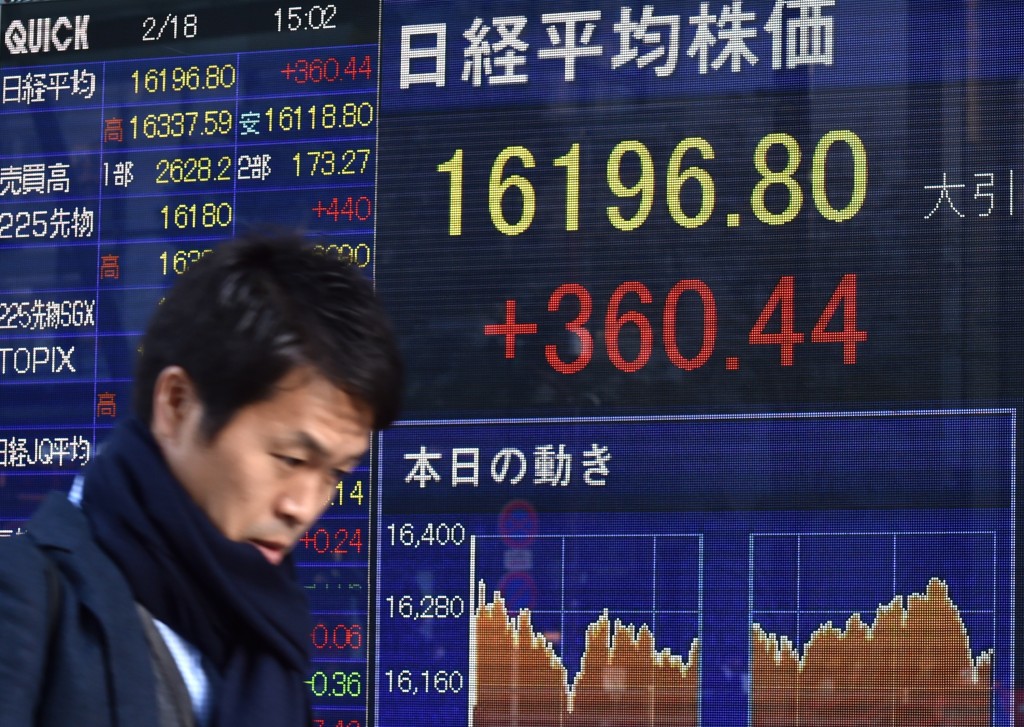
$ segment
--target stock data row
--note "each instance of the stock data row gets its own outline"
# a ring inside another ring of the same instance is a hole
[[[217,241],[228,236],[230,229],[205,241],[195,239],[196,235],[170,234],[163,240],[99,243],[99,251],[95,243],[58,246],[26,242],[20,245],[7,243],[0,250],[0,329],[11,335],[71,327],[94,326],[97,320],[102,320],[100,331],[118,333],[141,330],[148,315],[162,294],[156,291],[169,285],[212,249]],[[373,274],[375,253],[370,234],[319,233],[309,230],[317,240],[314,251],[353,264],[368,276]],[[120,317],[113,319],[108,328],[102,304],[96,308],[96,295],[132,290],[134,304],[111,302],[115,311],[135,309],[131,324],[122,324]],[[59,309],[83,300],[94,301],[89,305],[80,302],[76,311]],[[40,304],[47,320],[40,320]],[[54,323],[55,318],[65,321],[59,325]]]
[[[309,141],[327,142],[339,139],[364,139],[373,134],[377,112],[372,96],[361,94],[356,96],[320,97],[309,102],[291,97],[279,99],[212,102],[177,102],[149,107],[132,106],[69,110],[33,111],[3,116],[5,129],[11,130],[0,143],[0,151],[4,156],[27,158],[42,154],[63,156],[71,152],[105,151],[114,152],[138,149],[200,148],[228,144]],[[45,146],[27,144],[40,136],[48,140]]]
[[[365,92],[371,94],[376,90],[376,48],[372,46],[349,46],[317,49],[193,56],[186,58],[159,58],[4,69],[1,75],[0,114],[20,111],[145,105],[163,102],[230,101],[241,98],[314,97],[325,94]]]
[[[193,149],[186,147],[132,153],[94,152],[27,158],[21,163],[0,165],[0,208],[16,208],[27,201],[78,201],[101,196],[105,199],[124,197],[166,196],[233,191],[278,191],[302,189],[335,189],[370,183],[376,174],[372,137],[348,140],[235,147],[230,145]]]
[[[372,230],[375,209],[372,179],[358,186],[304,189],[296,192],[224,192],[182,196],[150,196],[68,201],[29,201],[0,208],[0,245],[6,242],[52,246],[64,244],[103,241],[103,230],[117,230],[118,240],[159,240],[185,235],[191,238],[224,239],[233,235],[237,227],[253,220],[260,220],[261,224],[300,229],[313,236],[334,233],[357,232],[368,233]]]

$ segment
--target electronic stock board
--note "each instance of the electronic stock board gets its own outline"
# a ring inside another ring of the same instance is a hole
[[[371,454],[297,546],[297,566],[312,603],[310,688],[318,727],[449,725],[1011,725],[1015,712],[1015,478],[1022,381],[1024,167],[1021,150],[1023,9],[1014,1],[896,2],[877,0],[729,0],[509,2],[82,2],[0,5],[0,538],[17,537],[45,492],[68,486],[112,427],[131,412],[130,381],[141,330],[168,285],[222,240],[261,224],[300,228],[324,254],[350,260],[372,279],[397,325],[410,378],[402,421],[376,436]]]

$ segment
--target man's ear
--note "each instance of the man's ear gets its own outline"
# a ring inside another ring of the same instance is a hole
[[[150,427],[154,436],[161,445],[165,447],[179,442],[184,433],[190,431],[188,426],[194,418],[201,416],[201,408],[197,392],[193,383],[185,370],[179,366],[171,366],[162,370],[157,377],[153,389],[152,416]]]

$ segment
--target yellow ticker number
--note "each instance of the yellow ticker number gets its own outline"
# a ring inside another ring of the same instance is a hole
[[[693,166],[681,171],[684,156],[692,149],[697,151],[703,159],[713,160],[715,156],[714,150],[709,142],[699,137],[690,137],[677,144],[668,162],[667,179],[667,204],[670,215],[674,221],[682,227],[690,229],[698,227],[707,222],[711,215],[715,205],[715,185],[709,172],[702,168]],[[689,216],[682,208],[680,196],[684,184],[691,179],[697,182],[701,189],[701,205],[695,215]]]
[[[609,205],[607,209],[608,219],[615,228],[625,231],[635,230],[646,220],[653,206],[655,189],[655,180],[654,163],[649,150],[639,141],[628,140],[620,142],[613,148],[607,163],[607,179],[610,190],[617,196],[623,198],[640,196],[638,208],[632,217],[624,217],[619,207]],[[639,175],[635,184],[627,185],[622,181],[622,167],[623,159],[627,153],[636,154],[640,167]]]
[[[347,149],[339,153],[331,150],[315,150],[296,153],[292,158],[295,163],[295,176],[323,176],[363,174],[366,170],[372,151],[368,147],[360,149]]]
[[[172,254],[166,251],[160,254],[160,259],[162,262],[162,275],[168,275],[171,271],[178,275],[184,274],[189,268],[193,264],[203,257],[211,253],[213,249],[206,249],[202,250],[195,249],[191,250],[181,250],[177,251]],[[163,298],[159,303],[163,304]]]
[[[148,114],[142,117],[133,116],[128,120],[132,130],[132,138],[158,139],[181,138],[197,135],[210,136],[231,134],[233,126],[233,116],[231,111],[226,109],[205,110],[201,115],[199,111],[160,113]]]
[[[233,217],[233,209],[229,202],[216,203],[208,202],[201,205],[196,203],[190,204],[180,204],[174,207],[167,205],[161,208],[164,229],[177,229],[181,230],[207,228],[205,229],[224,228],[231,224]]]
[[[269,108],[264,112],[267,122],[269,132],[290,132],[308,130],[369,127],[374,121],[374,108],[372,102],[347,102],[339,106],[330,102],[320,105],[313,104],[308,107],[296,106],[285,106],[278,108]]]
[[[580,177],[580,143],[574,143],[570,148],[569,152],[553,161],[553,166],[566,168],[566,231],[579,231],[579,199]]]
[[[313,247],[314,253],[334,258],[361,268],[367,267],[371,261],[372,256],[370,246],[365,243],[350,244],[346,243],[328,245],[318,244]]]
[[[813,205],[825,219],[839,223],[851,219],[863,208],[867,193],[868,161],[864,142],[852,130],[835,130],[822,135],[815,148],[810,176]],[[793,221],[804,206],[805,192],[796,176],[803,156],[799,142],[788,133],[769,133],[758,142],[752,158],[760,178],[751,191],[750,204],[756,218],[767,225],[781,225]],[[691,230],[709,223],[716,207],[717,192],[713,174],[699,162],[716,161],[716,151],[708,140],[695,136],[680,140],[668,158],[665,170],[665,202],[669,216],[679,226]],[[655,160],[647,146],[637,139],[617,142],[608,155],[605,172],[608,189],[614,196],[632,203],[606,206],[608,222],[620,231],[634,231],[649,219],[658,192]],[[519,235],[529,229],[537,212],[537,189],[524,172],[538,166],[534,154],[522,145],[503,148],[492,164],[488,188],[488,208],[494,228],[506,235]],[[565,170],[565,231],[574,232],[580,230],[580,197],[583,151],[577,141],[561,156],[551,159],[551,165]],[[462,235],[465,155],[463,149],[456,149],[449,159],[437,165],[436,171],[449,177],[448,235]],[[849,150],[852,162],[852,181],[849,201],[843,206],[834,206],[828,194],[827,161],[836,154],[843,154],[842,146]],[[296,174],[307,168],[310,175],[316,173],[296,154]],[[728,225],[739,219],[738,212],[730,212]]]
[[[811,177],[812,197],[818,211],[825,219],[838,223],[846,221],[856,215],[862,207],[866,198],[868,168],[866,151],[863,142],[855,132],[848,130],[834,130],[823,135],[816,146],[812,161]],[[763,222],[774,225],[784,224],[794,219],[799,212],[804,200],[802,188],[793,176],[800,164],[801,152],[798,142],[791,136],[782,132],[764,136],[754,153],[754,164],[763,177],[755,187],[751,199],[752,208],[756,216]],[[845,207],[838,209],[832,206],[827,193],[827,158],[834,145],[841,142],[846,145],[852,156],[853,179],[850,199]],[[789,193],[789,201],[786,207],[777,213],[768,210],[765,201],[766,189],[775,184],[784,185]],[[778,144],[786,150],[787,161],[783,168],[777,171],[771,170],[766,159],[770,149]]]
[[[533,154],[526,148],[519,146],[513,146],[505,149],[500,153],[492,166],[489,187],[489,209],[492,222],[499,231],[507,235],[516,236],[530,227],[536,211],[536,195],[532,184],[524,177],[518,174],[503,176],[506,164],[513,159],[519,160],[524,168],[534,168],[536,164]],[[506,192],[514,188],[520,191],[522,206],[518,221],[511,222],[506,218],[503,203]]]
[[[215,161],[210,157],[195,157],[168,159],[159,159],[156,165],[157,175],[156,184],[176,184],[201,183],[213,181],[232,181],[232,158],[228,156],[223,156]]]
[[[821,139],[816,147],[812,162],[812,192],[815,205],[822,216],[831,221],[838,223],[848,220],[859,212],[865,201],[867,189],[867,154],[862,140],[851,130],[838,130],[826,133]],[[852,154],[853,166],[853,183],[850,201],[843,209],[833,208],[827,195],[826,182],[826,161],[830,150],[837,141],[846,144]]]
[[[212,64],[204,67],[196,66],[164,68],[152,68],[145,71],[136,70],[131,74],[134,84],[134,93],[192,92],[201,91],[227,90],[234,87],[237,77],[236,69],[233,64]]]
[[[449,236],[460,236],[462,231],[463,159],[463,150],[458,148],[449,160],[438,165],[436,170],[440,173],[446,173],[450,175],[449,189]]]
[[[756,217],[766,224],[779,225],[792,221],[798,215],[803,203],[803,191],[799,184],[793,177],[801,162],[801,152],[799,144],[795,138],[785,133],[772,133],[762,138],[755,150],[754,161],[755,167],[762,176],[761,180],[755,185],[751,198],[751,206]],[[782,185],[788,190],[789,198],[786,207],[776,214],[767,208],[765,199],[768,189],[775,185]],[[782,169],[777,171],[770,169],[768,162],[768,152],[776,145],[784,147],[788,158]]]
[[[338,493],[336,498],[331,498],[330,504],[336,504],[344,507],[346,498],[357,506],[362,506],[364,497],[362,480],[357,480],[351,487],[347,487],[343,480],[337,483],[336,488]]]

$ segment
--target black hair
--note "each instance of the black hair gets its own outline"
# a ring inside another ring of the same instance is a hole
[[[134,385],[135,412],[146,424],[152,420],[153,391],[158,374],[169,366],[181,366],[190,377],[204,406],[203,434],[212,441],[242,407],[270,398],[276,384],[295,367],[308,365],[346,393],[371,408],[375,428],[387,427],[397,416],[401,398],[403,370],[391,325],[368,280],[355,266],[339,260],[295,233],[262,232],[249,234],[223,244],[191,266],[156,309],[145,332]]]

